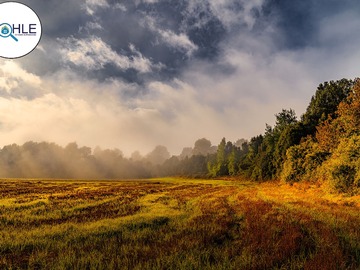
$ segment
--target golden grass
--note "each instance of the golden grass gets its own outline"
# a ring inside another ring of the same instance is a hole
[[[258,184],[234,179],[204,180],[166,178],[162,179],[123,181],[0,180],[0,269],[358,269],[360,265],[360,197],[326,193],[322,187],[308,184],[296,184],[292,186],[276,182]]]

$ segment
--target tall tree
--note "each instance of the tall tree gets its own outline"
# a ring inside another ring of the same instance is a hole
[[[216,156],[214,160],[209,162],[208,165],[209,172],[211,176],[215,177],[217,176],[228,175],[228,171],[227,160],[228,149],[225,138],[223,138],[218,146]]]
[[[229,175],[237,175],[239,171],[239,164],[241,156],[241,148],[234,146],[233,145],[231,153],[229,154],[228,161],[228,169]]]
[[[147,153],[146,159],[153,164],[158,165],[162,164],[163,163],[169,158],[170,158],[170,154],[165,146],[159,145],[155,147],[155,149],[148,154]]]
[[[194,155],[203,155],[205,156],[211,152],[211,142],[205,138],[201,138],[203,139],[199,139],[195,142],[194,147],[192,153]]]
[[[342,79],[341,80],[335,81],[326,82],[319,85],[315,94],[311,99],[311,101],[305,113],[302,117],[302,121],[307,130],[307,134],[311,135],[315,135],[317,125],[325,121],[329,116],[335,119],[336,115],[335,113],[337,108],[341,101],[345,100],[350,93],[352,88],[354,84],[354,80]]]

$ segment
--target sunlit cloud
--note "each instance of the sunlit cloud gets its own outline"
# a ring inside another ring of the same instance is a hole
[[[72,37],[59,41],[64,44],[64,48],[61,50],[64,60],[89,70],[98,70],[103,68],[107,64],[112,64],[119,69],[126,70],[132,68],[143,73],[150,72],[153,65],[150,60],[146,58],[139,52],[135,49],[134,45],[130,44],[130,48],[135,55],[129,57],[118,54],[107,44],[99,37],[91,36],[90,38],[84,39],[76,39]]]

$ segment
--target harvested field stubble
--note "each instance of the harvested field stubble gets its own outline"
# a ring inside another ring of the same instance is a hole
[[[284,185],[276,182],[259,184],[241,181],[227,180],[155,179],[157,180],[112,181],[0,180],[0,269],[360,269],[360,198],[327,194],[318,186]]]

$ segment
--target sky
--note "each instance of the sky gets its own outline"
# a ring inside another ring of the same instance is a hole
[[[162,0],[27,0],[26,4],[38,14],[42,22],[43,34],[38,47],[27,56],[15,60],[0,59],[0,146],[29,141],[47,141],[65,145],[70,142],[92,147],[119,148],[127,156],[137,149],[143,154],[149,153],[156,145],[165,145],[172,154],[180,154],[183,147],[192,146],[197,139],[205,137],[216,146],[224,136],[230,142],[242,138],[248,139],[264,132],[266,123],[274,124],[274,115],[284,109],[293,108],[299,117],[303,114],[318,85],[325,81],[359,77],[360,49],[360,4],[358,0]]]

